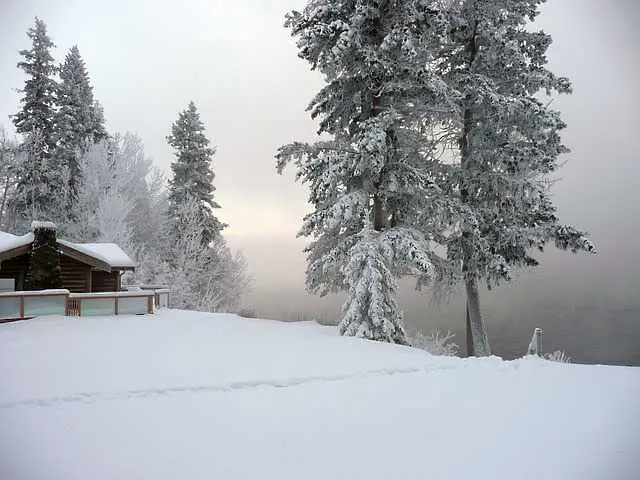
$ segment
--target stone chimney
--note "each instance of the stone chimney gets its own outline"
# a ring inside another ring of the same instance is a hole
[[[57,246],[56,229],[56,225],[51,222],[33,221],[31,227],[34,238],[32,245],[32,249],[29,260],[24,286],[25,290],[34,290],[57,289],[62,288],[60,262],[60,258]]]

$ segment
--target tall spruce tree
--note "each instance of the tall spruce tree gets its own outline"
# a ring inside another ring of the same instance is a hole
[[[32,49],[19,51],[23,59],[17,65],[28,75],[22,91],[21,108],[12,118],[17,132],[23,135],[24,141],[23,147],[26,159],[18,175],[16,203],[12,207],[29,220],[50,210],[52,194],[61,188],[61,171],[49,162],[56,143],[54,128],[57,84],[54,79],[55,69],[53,58],[50,51],[55,46],[48,35],[45,23],[36,17],[34,27],[30,28],[27,33],[32,42]]]
[[[96,103],[93,96],[93,90],[84,61],[81,57],[77,46],[72,46],[59,70],[60,82],[58,88],[58,102],[59,108],[55,117],[55,128],[57,144],[54,155],[56,164],[65,166],[69,172],[68,178],[69,182],[68,189],[71,201],[77,196],[80,171],[79,159],[88,149],[94,143],[98,142],[107,137],[101,108]]]
[[[180,235],[181,221],[179,213],[186,202],[195,199],[199,207],[203,227],[202,242],[206,245],[219,235],[226,225],[220,222],[212,210],[220,207],[214,199],[215,188],[213,182],[215,176],[211,166],[212,158],[215,152],[205,134],[205,129],[193,100],[185,110],[180,113],[178,119],[172,126],[171,134],[167,138],[168,143],[174,149],[176,158],[171,165],[173,175],[169,183],[169,212],[172,224],[178,236]]]
[[[458,139],[457,154],[459,161],[451,170],[443,187],[450,197],[459,199],[456,227],[445,241],[456,276],[464,283],[467,300],[467,316],[468,354],[478,356],[489,355],[491,351],[479,301],[479,282],[483,281],[490,287],[511,278],[512,269],[534,266],[539,263],[531,254],[532,249],[541,249],[551,240],[558,248],[594,252],[594,247],[582,231],[560,224],[549,194],[549,176],[557,170],[559,155],[568,152],[558,133],[566,126],[558,113],[540,98],[539,93],[571,93],[569,79],[556,76],[546,68],[546,52],[552,40],[549,35],[529,28],[544,0],[457,0],[448,7],[447,41],[443,43],[437,68],[452,106],[450,121],[441,125],[441,130]]]
[[[55,46],[47,33],[47,28],[44,22],[36,17],[34,26],[28,30],[27,35],[32,40],[32,47],[28,50],[21,50],[20,54],[24,59],[17,64],[27,75],[24,87],[21,91],[23,95],[21,99],[21,109],[14,115],[12,119],[18,133],[28,136],[37,133],[41,138],[41,155],[45,158],[49,155],[55,146],[54,129],[54,121],[57,85],[54,79],[54,75],[56,70],[53,57],[50,52]]]
[[[313,237],[308,249],[307,287],[313,293],[347,292],[340,325],[340,333],[395,343],[406,343],[401,311],[396,301],[397,277],[408,274],[431,274],[434,261],[438,260],[428,242],[446,228],[446,199],[441,196],[433,181],[443,175],[443,167],[435,158],[434,144],[424,136],[425,124],[438,109],[424,107],[444,101],[438,82],[427,67],[443,29],[439,24],[445,19],[433,1],[374,0],[351,2],[311,0],[302,12],[291,12],[286,24],[298,39],[299,56],[325,75],[327,84],[316,96],[309,107],[313,117],[321,119],[319,133],[330,135],[333,139],[312,144],[295,143],[281,148],[277,155],[279,171],[292,161],[298,169],[297,177],[310,186],[310,202],[315,210],[305,217],[300,235]]]

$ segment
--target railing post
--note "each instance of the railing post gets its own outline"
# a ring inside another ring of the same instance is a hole
[[[527,354],[532,355],[542,356],[542,340],[543,330],[536,327],[528,348]]]
[[[25,298],[22,294],[20,297],[20,317],[22,320],[25,316]]]
[[[115,296],[114,298],[115,302],[114,309],[115,315],[117,315],[119,314],[118,310],[119,310],[118,296]]]
[[[541,328],[536,328],[535,332],[536,336],[536,348],[538,356],[542,356],[542,338],[543,332]]]

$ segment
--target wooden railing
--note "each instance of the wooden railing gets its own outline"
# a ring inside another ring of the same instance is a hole
[[[96,315],[152,314],[159,308],[166,308],[169,304],[169,289],[162,288],[160,289],[113,292],[85,293],[71,293],[67,290],[21,291],[0,293],[0,321],[18,320],[43,315],[89,316]]]
[[[156,308],[169,308],[170,304],[170,289],[166,285],[156,284],[143,284],[139,285],[126,285],[122,287],[130,292],[139,291],[152,291],[155,293],[154,298],[154,304]]]
[[[80,316],[81,309],[80,304],[80,300],[76,298],[68,298],[67,303],[66,316]]]
[[[69,294],[69,290],[58,290],[28,291],[4,292],[0,293],[0,320],[14,320],[42,315],[66,315],[67,301]]]
[[[69,295],[69,306],[67,315],[76,316],[111,315],[134,314],[152,314],[155,310],[155,293],[152,291],[140,291],[134,292],[122,291],[124,292],[75,293]]]

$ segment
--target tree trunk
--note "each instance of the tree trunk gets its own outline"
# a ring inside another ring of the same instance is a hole
[[[473,256],[473,247],[471,239],[471,233],[466,230],[463,224],[463,240],[462,245],[463,263],[462,267],[465,280],[466,298],[466,318],[467,352],[469,356],[487,356],[491,355],[486,329],[481,314],[477,279],[474,271],[470,271],[469,261]],[[471,164],[473,153],[470,136],[475,124],[473,112],[473,105],[474,99],[468,94],[465,99],[463,111],[463,127],[460,144],[462,180],[460,186],[461,200],[464,205],[473,201],[473,191],[469,186]],[[466,47],[469,58],[470,71],[478,51],[476,40],[477,22],[474,22],[469,40]]]
[[[374,229],[376,231],[382,231],[387,225],[387,221],[385,209],[383,203],[378,194],[374,194],[374,203],[373,207],[374,211],[374,219],[373,217]]]
[[[471,327],[468,302],[466,302],[466,338],[467,356],[470,357],[474,356],[473,349],[472,335],[471,331]]]
[[[4,222],[5,218],[4,216],[6,208],[7,201],[7,197],[10,181],[10,176],[8,172],[5,179],[1,202],[0,203],[0,228],[4,228]]]
[[[476,279],[467,279],[465,282],[467,301],[467,346],[471,345],[471,354],[475,356],[490,356],[491,352],[485,326],[481,315],[478,286]]]

